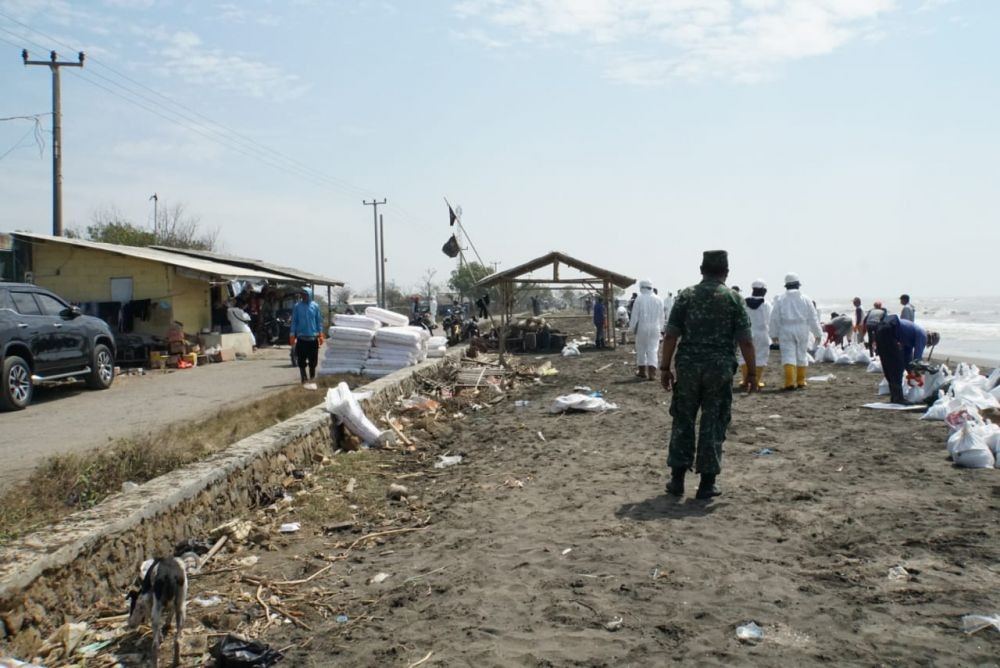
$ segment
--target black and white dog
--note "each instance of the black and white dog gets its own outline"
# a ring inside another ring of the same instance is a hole
[[[139,589],[130,591],[128,595],[130,602],[129,627],[136,627],[148,620],[153,631],[152,648],[152,667],[156,667],[163,626],[169,624],[171,611],[174,616],[176,625],[175,632],[173,665],[179,664],[181,634],[185,619],[188,582],[184,564],[179,558],[156,558],[146,572]]]

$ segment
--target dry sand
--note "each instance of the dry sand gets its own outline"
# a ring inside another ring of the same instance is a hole
[[[409,666],[432,653],[423,666],[658,666],[676,662],[688,665],[998,665],[1000,632],[989,629],[968,637],[959,630],[962,614],[1000,612],[1000,470],[958,470],[946,460],[944,424],[919,421],[915,415],[863,410],[860,405],[873,399],[878,378],[857,367],[818,366],[815,373],[836,373],[836,380],[790,394],[774,391],[736,398],[720,483],[725,495],[708,502],[664,496],[668,396],[657,383],[633,381],[631,345],[612,351],[591,351],[578,358],[549,357],[561,372],[487,410],[471,413],[440,431],[435,448],[466,456],[460,465],[407,478],[422,514],[432,516],[427,529],[391,537],[332,567],[324,587],[343,578],[339,596],[328,602],[352,620],[345,624],[316,616],[305,618],[312,632],[290,625],[272,628],[263,639],[287,650],[287,666]],[[271,577],[302,577],[326,562],[305,559],[312,551],[330,553],[329,540],[303,532],[266,560]],[[621,407],[606,414],[551,415],[550,400],[579,384],[590,385]],[[764,640],[752,646],[736,640],[736,627],[750,619],[764,627]],[[910,572],[908,579],[892,580],[888,571],[899,564]],[[368,582],[379,571],[391,574],[381,585]],[[775,353],[767,379],[778,381]],[[529,399],[528,407],[515,407],[514,399]],[[604,626],[620,617],[618,631]]]

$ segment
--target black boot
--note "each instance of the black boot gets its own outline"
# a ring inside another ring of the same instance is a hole
[[[684,481],[686,472],[686,468],[673,468],[671,474],[671,479],[666,486],[666,493],[676,497],[681,497],[684,493]]]
[[[696,499],[709,499],[721,495],[721,490],[715,485],[716,475],[712,474],[702,474],[697,492],[696,493]]]
[[[890,385],[890,402],[895,404],[906,405],[908,403],[904,397],[901,384]]]

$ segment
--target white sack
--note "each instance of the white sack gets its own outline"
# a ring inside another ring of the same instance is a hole
[[[326,410],[339,418],[351,432],[360,438],[367,446],[377,443],[382,433],[368,418],[358,403],[358,399],[350,390],[346,383],[342,382],[335,388],[329,389],[326,398]]]
[[[551,413],[561,413],[570,410],[593,412],[600,412],[617,409],[617,405],[609,402],[599,397],[593,397],[585,394],[574,393],[560,396],[555,399],[551,408]]]

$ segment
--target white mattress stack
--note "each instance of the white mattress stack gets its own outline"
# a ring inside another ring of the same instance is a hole
[[[447,341],[447,337],[441,336],[433,336],[428,339],[427,344],[427,357],[432,358],[437,358],[444,357],[446,353]]]
[[[381,328],[374,333],[374,344],[368,352],[368,358],[364,365],[363,375],[373,377],[381,377],[410,365],[415,364],[422,360],[425,353],[424,340],[418,328],[389,326]]]
[[[320,375],[329,375],[339,373],[360,373],[368,357],[377,328],[377,323],[372,321],[376,326],[371,328],[335,325],[328,329],[328,338],[324,355],[316,372]],[[341,322],[342,316],[337,316],[334,322]]]
[[[376,307],[367,307],[365,311],[365,316],[376,320],[385,326],[396,327],[406,327],[409,323],[409,319],[404,315]]]
[[[334,325],[340,327],[349,327],[373,330],[379,329],[382,323],[377,319],[363,315],[339,314],[334,314]]]

